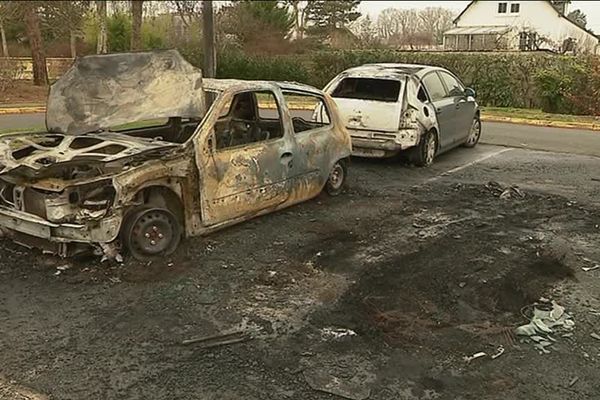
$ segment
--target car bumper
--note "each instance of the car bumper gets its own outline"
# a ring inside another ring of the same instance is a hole
[[[32,214],[8,208],[4,206],[0,206],[0,229],[12,231],[52,242],[66,243],[68,242],[91,243],[107,243],[112,241],[117,237],[120,226],[121,217],[117,215],[110,216],[93,222],[93,224],[64,224],[54,223]]]
[[[404,150],[414,146],[418,143],[418,136],[414,130],[403,130],[396,133],[385,133],[353,130],[349,130],[352,141],[352,155],[356,156],[377,158],[390,157],[395,155]]]

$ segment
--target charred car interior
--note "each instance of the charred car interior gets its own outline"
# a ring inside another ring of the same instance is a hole
[[[123,249],[140,260],[172,253],[182,237],[202,234],[312,198],[324,190],[333,195],[341,193],[347,172],[346,161],[351,152],[350,138],[337,117],[332,98],[313,87],[290,83],[203,79],[200,71],[188,63],[175,50],[115,54],[80,57],[65,75],[52,85],[48,99],[46,119],[47,133],[4,134],[0,140],[0,228],[5,235],[22,244],[65,256],[93,249],[108,257],[118,258]],[[311,99],[311,111],[293,117],[293,101],[287,101],[286,96]],[[215,99],[209,109],[205,107],[207,92]]]

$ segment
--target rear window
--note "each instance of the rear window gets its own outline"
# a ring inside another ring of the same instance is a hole
[[[401,84],[398,80],[382,79],[360,78],[345,78],[340,82],[331,95],[335,98],[344,98],[370,100],[388,102],[396,102],[399,97]]]

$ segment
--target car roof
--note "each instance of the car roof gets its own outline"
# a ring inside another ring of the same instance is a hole
[[[382,78],[404,79],[407,76],[413,76],[420,78],[432,71],[441,70],[445,71],[445,69],[439,67],[426,65],[414,64],[386,63],[375,63],[371,64],[366,64],[348,69],[342,72],[347,75],[356,77],[363,76]]]
[[[317,95],[323,95],[322,91],[312,86],[296,82],[278,81],[243,80],[231,79],[223,79],[203,78],[203,85],[205,90],[221,91],[233,89],[234,90],[257,90],[272,89],[276,87],[282,90],[297,91],[302,91]]]

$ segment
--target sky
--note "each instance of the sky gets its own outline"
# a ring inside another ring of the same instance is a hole
[[[455,10],[458,12],[462,11],[471,1],[403,1],[363,0],[358,9],[364,14],[368,14],[372,17],[376,17],[381,11],[387,8],[414,8],[418,9],[422,8],[439,6]],[[569,7],[569,11],[580,9],[587,15],[588,27],[597,33],[600,33],[600,1],[586,0],[588,1],[572,1]]]

